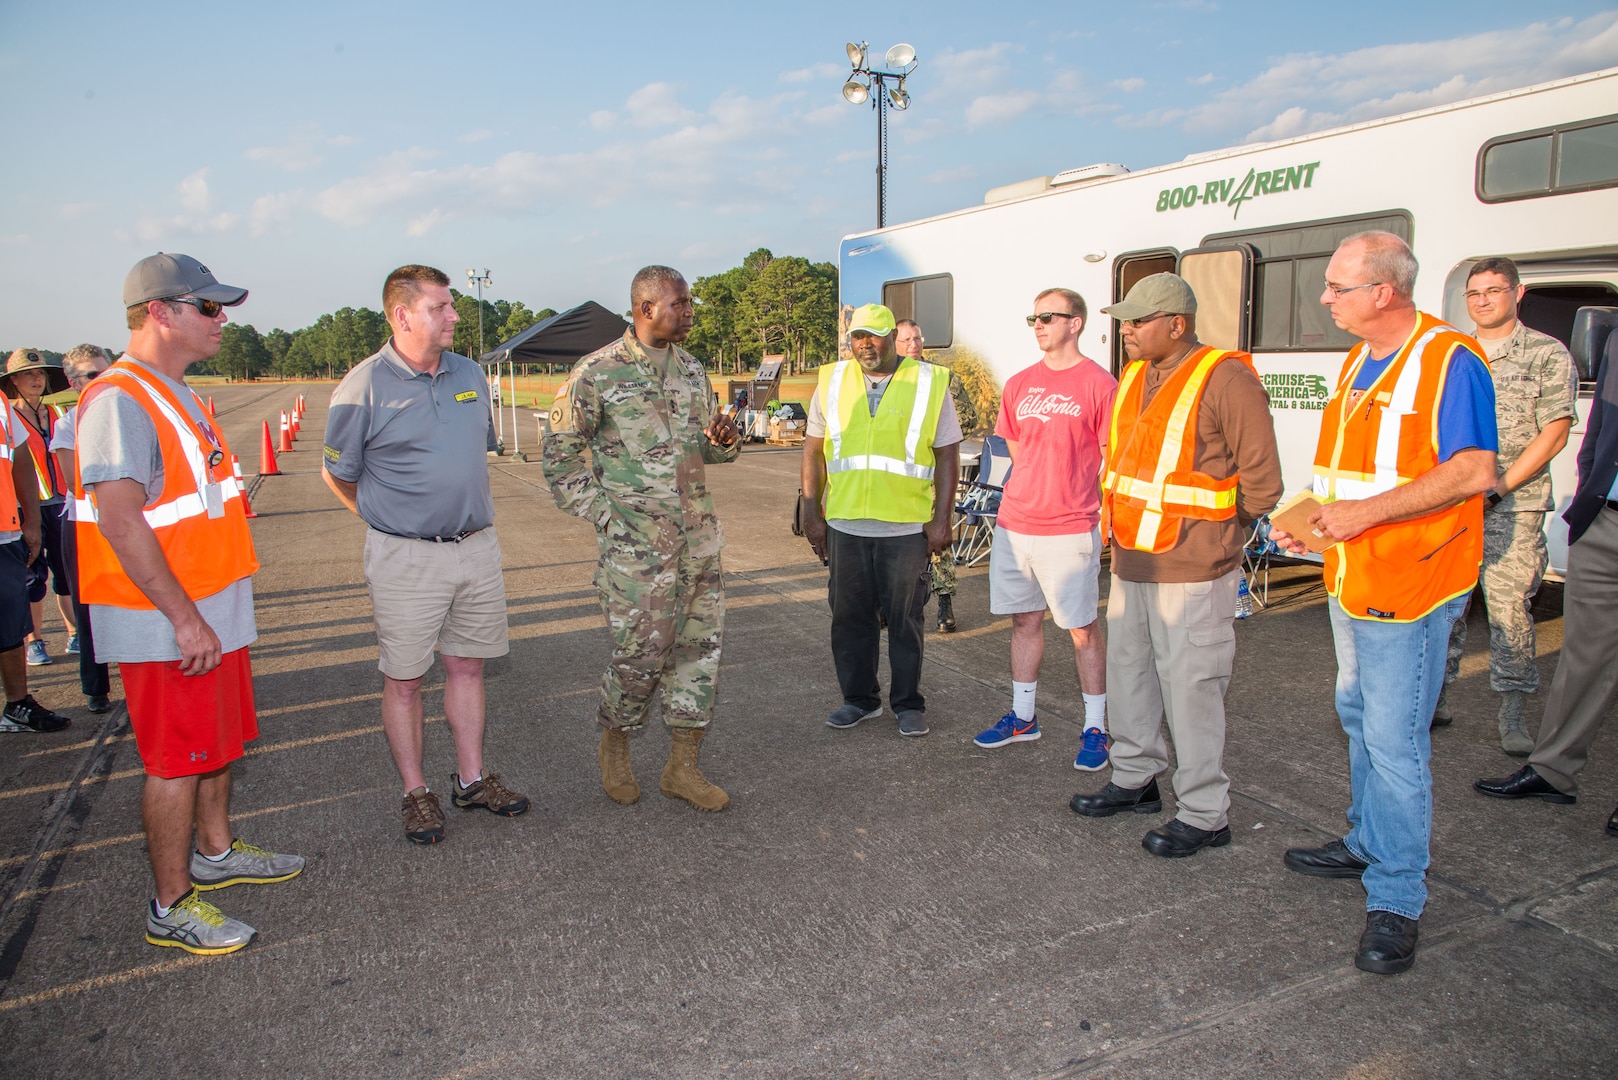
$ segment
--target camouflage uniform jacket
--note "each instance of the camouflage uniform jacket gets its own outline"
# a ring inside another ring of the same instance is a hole
[[[717,555],[723,535],[704,481],[704,464],[730,462],[740,454],[740,438],[727,448],[714,445],[703,432],[714,416],[713,394],[701,363],[677,345],[672,346],[667,374],[658,370],[630,329],[622,339],[581,359],[553,403],[549,431],[543,442],[543,470],[559,508],[605,528],[613,518],[639,542],[667,552],[684,544],[693,556]]]
[[[1502,476],[1545,426],[1560,419],[1574,417],[1578,381],[1570,354],[1560,342],[1519,322],[1504,351],[1489,364],[1496,393],[1496,413],[1499,444],[1497,470]],[[1554,510],[1549,464],[1492,508],[1497,512]]]

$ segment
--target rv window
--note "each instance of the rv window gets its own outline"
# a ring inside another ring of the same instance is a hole
[[[1608,116],[1582,123],[1503,136],[1485,144],[1478,156],[1476,189],[1479,199],[1488,202],[1535,197],[1618,186],[1618,118]]]
[[[953,343],[953,280],[951,275],[944,274],[920,278],[888,282],[883,285],[883,303],[892,310],[897,320],[912,319],[919,325],[928,348],[949,348]]]
[[[1551,336],[1567,345],[1570,341],[1574,318],[1579,308],[1587,306],[1618,306],[1618,291],[1608,284],[1600,282],[1587,283],[1565,283],[1537,285],[1530,282],[1519,308],[1519,317],[1524,324]]]
[[[1219,349],[1245,350],[1250,346],[1244,322],[1248,306],[1247,283],[1250,254],[1240,246],[1213,250],[1185,252],[1180,258],[1179,273],[1191,287],[1197,299],[1197,336],[1203,343]]]
[[[1255,250],[1253,302],[1252,348],[1257,351],[1344,351],[1356,339],[1335,326],[1327,309],[1319,301],[1327,263],[1340,241],[1358,232],[1377,229],[1389,231],[1409,241],[1412,231],[1409,215],[1400,211],[1377,215],[1315,222],[1249,232],[1220,234],[1204,238],[1204,245],[1246,243]]]
[[[1120,255],[1114,263],[1112,304],[1121,301],[1139,280],[1152,274],[1176,271],[1178,256],[1174,250],[1157,249],[1150,251],[1134,252]],[[1125,358],[1121,335],[1110,320],[1102,323],[1104,333],[1110,334],[1111,372],[1116,377],[1121,371]]]

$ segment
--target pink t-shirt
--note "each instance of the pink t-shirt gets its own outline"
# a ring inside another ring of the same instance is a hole
[[[1055,535],[1090,532],[1100,519],[1100,478],[1117,382],[1104,368],[1087,359],[1065,370],[1053,370],[1041,361],[1013,375],[1005,384],[996,433],[1017,445],[1015,459],[999,511],[998,522],[1010,531],[1030,535]]]

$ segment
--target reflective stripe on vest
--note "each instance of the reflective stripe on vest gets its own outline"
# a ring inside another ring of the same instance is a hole
[[[896,522],[924,522],[932,518],[936,456],[932,444],[948,387],[948,376],[931,364],[904,358],[891,377],[874,415],[870,411],[864,371],[856,361],[843,361],[822,368],[819,387],[827,427],[823,447],[828,478],[826,517],[846,520],[866,518]]]
[[[51,478],[54,463],[48,450],[47,441],[30,421],[24,420],[28,447],[34,461],[39,497],[42,502],[65,493],[53,488]],[[66,411],[60,406],[49,403],[43,403],[52,418],[47,435],[54,431],[55,422],[60,420]]]
[[[867,469],[929,481],[934,477],[934,467],[917,463],[917,454],[928,411],[925,407],[912,409],[905,439],[905,459],[870,454],[842,457],[841,446],[845,431],[841,408],[846,372],[833,369],[826,412],[826,437],[832,449],[826,466],[831,474]],[[918,404],[930,401],[936,366],[928,363],[919,363],[915,394]],[[858,366],[855,361],[840,361],[837,367],[847,364]]]
[[[1345,470],[1340,463],[1345,443],[1340,437],[1336,440],[1331,467],[1316,466],[1313,484],[1314,493],[1328,501],[1335,499],[1358,500],[1386,492],[1410,480],[1399,475],[1400,422],[1388,423],[1414,412],[1423,365],[1405,362],[1399,365],[1398,376],[1383,408],[1372,472],[1368,473]],[[1350,388],[1369,355],[1369,348],[1361,341],[1345,365],[1346,375],[1339,386]],[[1405,357],[1420,356],[1440,332],[1455,329],[1440,323],[1428,329],[1402,352]],[[1380,377],[1365,394],[1383,397],[1376,390]],[[1349,411],[1342,416],[1339,432],[1353,416]]]
[[[1144,373],[1148,362],[1134,361],[1125,371],[1117,393],[1110,434],[1109,463],[1103,485],[1106,502],[1121,498],[1140,504],[1140,518],[1131,536],[1118,535],[1116,510],[1108,514],[1116,538],[1126,546],[1146,552],[1160,551],[1160,538],[1166,521],[1174,526],[1177,538],[1178,519],[1190,511],[1199,511],[1199,518],[1217,520],[1234,516],[1239,476],[1210,479],[1206,486],[1169,482],[1172,473],[1189,474],[1195,449],[1195,413],[1210,374],[1231,352],[1209,348],[1192,368],[1173,403],[1156,454],[1151,479],[1120,473],[1116,468],[1141,431],[1144,414]],[[1129,444],[1126,448],[1120,420],[1128,408],[1136,410],[1129,422]]]

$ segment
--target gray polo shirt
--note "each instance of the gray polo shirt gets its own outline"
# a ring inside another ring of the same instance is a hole
[[[359,514],[373,529],[407,537],[451,536],[493,524],[493,509],[486,453],[497,448],[485,377],[480,365],[458,354],[443,352],[436,374],[417,373],[400,358],[390,339],[381,350],[350,370],[333,393],[324,439],[325,468],[339,480],[356,483]]]

